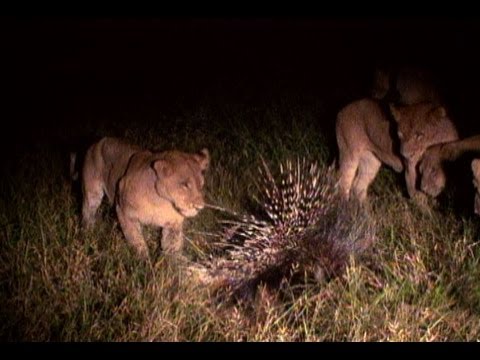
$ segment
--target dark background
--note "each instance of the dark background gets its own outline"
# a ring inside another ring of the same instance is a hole
[[[463,135],[480,130],[478,124],[479,43],[480,21],[474,18],[376,17],[281,18],[212,18],[40,17],[5,17],[1,21],[3,122],[2,146],[21,148],[33,142],[53,142],[72,126],[88,119],[115,119],[116,115],[136,107],[155,108],[167,115],[183,107],[195,109],[203,103],[220,107],[227,102],[251,106],[269,103],[283,97],[296,97],[302,106],[321,100],[325,109],[318,122],[328,133],[332,132],[336,112],[348,102],[368,94],[374,66],[385,64],[409,64],[425,66],[434,72],[446,96],[448,106]]]

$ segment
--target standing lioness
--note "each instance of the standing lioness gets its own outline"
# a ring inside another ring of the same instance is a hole
[[[82,224],[89,229],[94,224],[96,212],[106,194],[110,204],[115,204],[118,218],[125,237],[141,257],[148,258],[148,248],[141,232],[141,224],[163,227],[161,246],[166,253],[180,253],[184,244],[182,228],[185,217],[193,217],[205,206],[202,191],[204,184],[204,171],[209,167],[209,154],[207,149],[203,149],[199,154],[190,154],[174,150],[156,153],[126,143],[118,139],[105,137],[90,147],[87,151],[83,168],[83,193]]]
[[[389,120],[388,115],[379,102],[372,99],[365,98],[353,102],[344,107],[337,115],[336,126],[336,135],[339,152],[339,159],[340,187],[346,199],[352,195],[362,202],[366,200],[368,188],[377,175],[382,163],[391,167],[397,172],[403,171],[403,164],[400,155],[396,149],[391,132],[392,121]]]

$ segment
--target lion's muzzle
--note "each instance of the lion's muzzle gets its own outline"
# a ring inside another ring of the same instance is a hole
[[[185,217],[193,217],[197,215],[204,207],[204,203],[203,202],[201,203],[193,204],[187,207],[179,208],[178,209],[179,212]]]

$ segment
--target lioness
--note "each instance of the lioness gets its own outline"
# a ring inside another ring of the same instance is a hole
[[[378,101],[371,99],[365,98],[346,105],[338,114],[336,122],[336,135],[339,152],[339,159],[340,187],[347,199],[352,191],[355,197],[362,202],[366,199],[368,187],[377,175],[382,163],[388,165],[398,172],[404,171],[402,161],[394,148],[394,144],[391,136],[393,121],[389,121],[387,114]]]
[[[205,206],[202,191],[204,184],[204,171],[208,168],[210,160],[208,150],[204,149],[198,154],[190,154],[174,150],[156,153],[126,143],[116,138],[105,137],[90,147],[86,154],[82,174],[83,205],[82,210],[82,225],[90,229],[95,221],[95,215],[105,194],[110,203],[116,205],[116,211],[124,236],[142,258],[149,258],[148,248],[141,232],[141,224],[163,227],[161,243],[162,250],[167,253],[180,253],[184,243],[182,231],[183,222],[186,217],[193,217]]]
[[[480,154],[480,135],[476,135],[471,137],[456,141],[430,146],[426,151],[419,163],[419,171],[421,178],[421,189],[426,193],[433,196],[437,196],[444,190],[446,183],[446,176],[443,167],[444,162],[456,160],[464,154],[469,153]],[[473,183],[476,189],[475,202],[475,213],[480,216],[480,160],[474,159],[471,164],[471,168],[473,173]]]
[[[416,187],[417,175],[417,164],[427,148],[432,145],[457,140],[458,134],[455,126],[448,116],[444,107],[431,103],[422,103],[406,106],[397,106],[390,104],[391,112],[397,123],[397,133],[400,140],[400,152],[404,160],[407,190],[410,197],[421,201],[425,195],[418,191]]]

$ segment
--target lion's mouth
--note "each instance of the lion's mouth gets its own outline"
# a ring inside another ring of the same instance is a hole
[[[189,209],[185,209],[181,211],[182,215],[184,215],[186,217],[192,217],[197,215],[199,211],[197,209],[193,208]]]
[[[199,211],[199,209],[193,208],[195,207],[189,208],[182,208],[178,206],[175,204],[173,204],[175,210],[183,216],[186,217],[193,217],[197,215]]]

